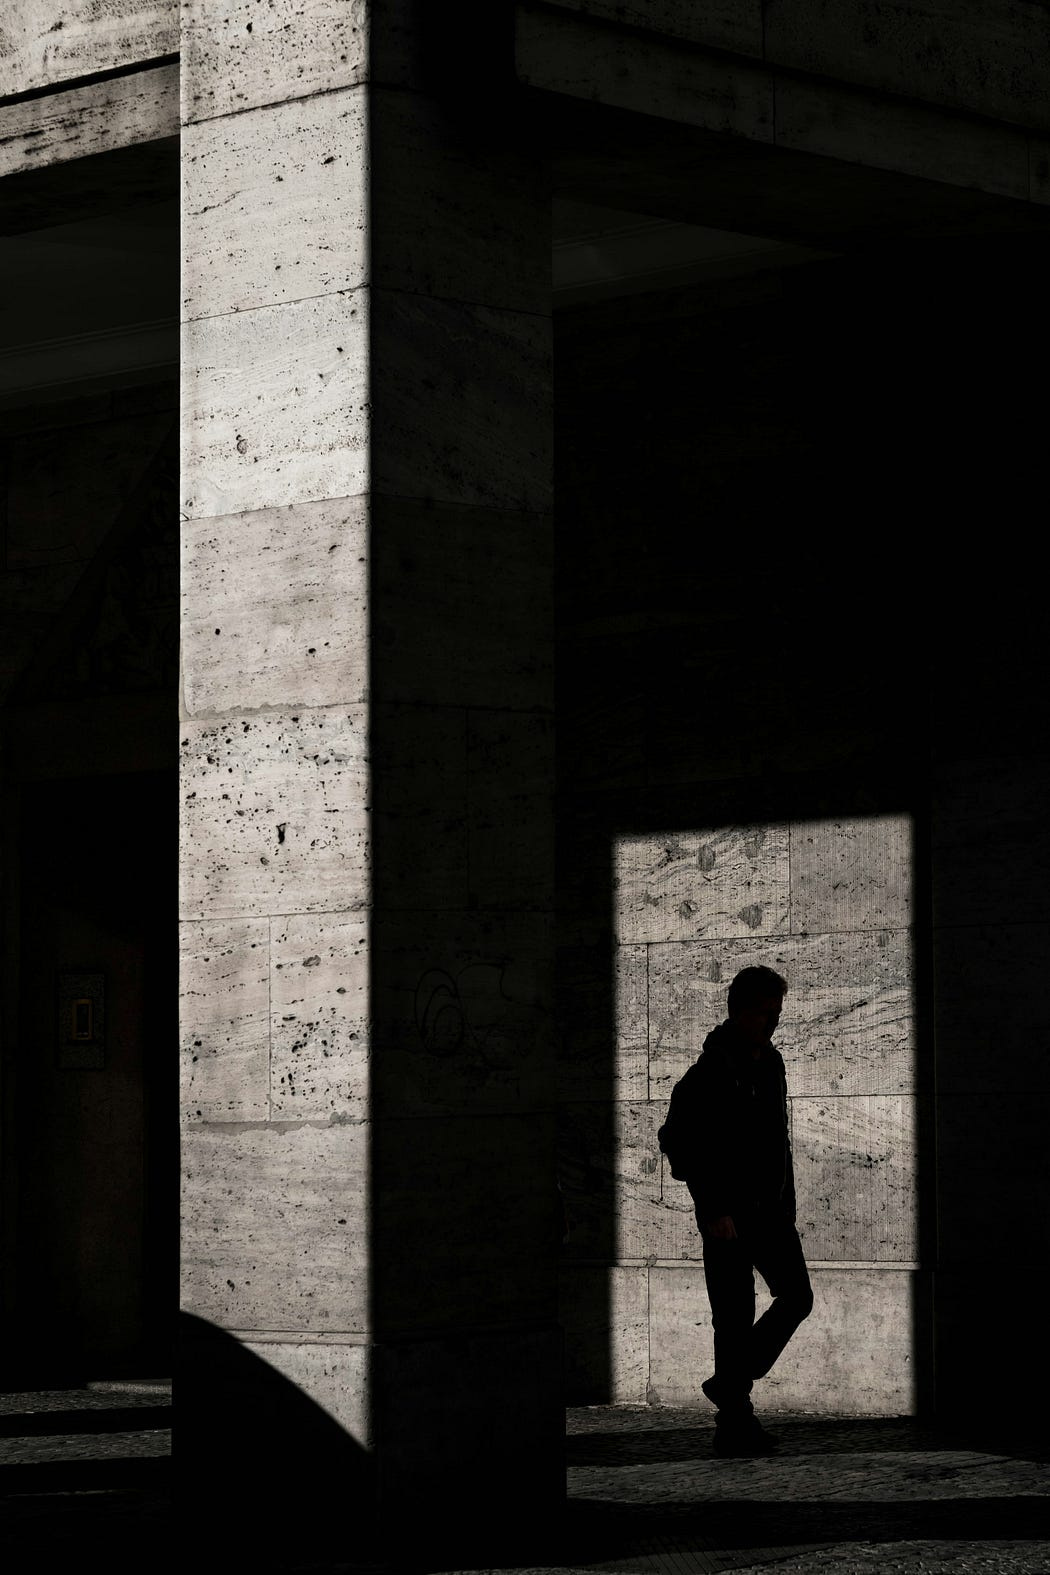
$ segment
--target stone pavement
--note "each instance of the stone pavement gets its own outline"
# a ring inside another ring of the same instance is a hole
[[[638,1407],[573,1408],[567,1418],[568,1505],[560,1525],[530,1531],[529,1546],[512,1533],[501,1558],[471,1563],[381,1562],[324,1562],[311,1555],[308,1526],[292,1539],[296,1553],[270,1563],[256,1551],[223,1567],[355,1575],[448,1569],[516,1571],[516,1575],[653,1572],[674,1575],[727,1571],[759,1575],[1050,1575],[1050,1450],[1045,1439],[1027,1441],[978,1427],[937,1430],[906,1419],[863,1420],[782,1419],[773,1424],[782,1441],[777,1457],[752,1461],[719,1461],[712,1456],[712,1412]],[[202,1567],[197,1556],[172,1554],[176,1531],[170,1497],[170,1388],[148,1387],[0,1394],[0,1567],[9,1575],[103,1562],[108,1570]]]

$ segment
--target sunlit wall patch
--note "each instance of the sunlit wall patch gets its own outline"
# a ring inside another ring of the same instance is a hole
[[[737,970],[764,963],[785,976],[790,987],[776,1041],[787,1067],[801,1234],[817,1281],[818,1309],[765,1387],[766,1403],[831,1413],[911,1410],[910,1307],[917,1252],[914,986],[912,931],[913,838],[910,815],[895,815],[683,829],[621,836],[613,847],[615,932],[618,952],[645,959],[646,1097],[618,1102],[618,1239],[625,1263],[644,1266],[648,1277],[651,1399],[690,1404],[710,1357],[701,1250],[687,1189],[662,1164],[652,1169],[655,1136],[674,1083],[697,1057],[706,1034],[726,1016],[726,990]],[[636,1056],[640,1033],[617,1033]]]

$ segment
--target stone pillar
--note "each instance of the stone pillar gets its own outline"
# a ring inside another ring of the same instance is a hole
[[[556,1222],[548,1056],[552,886],[549,201],[542,168],[513,123],[464,112],[472,73],[449,85],[404,1],[297,14],[189,0],[183,28],[184,310],[182,859],[183,1271],[185,1386],[226,1360],[235,1395],[275,1384],[302,1425],[307,1401],[322,1418],[312,1436],[331,1462],[333,1420],[361,1493],[403,1519],[404,1492],[454,1521],[486,1496],[501,1510],[559,1496],[560,1356],[554,1321]]]

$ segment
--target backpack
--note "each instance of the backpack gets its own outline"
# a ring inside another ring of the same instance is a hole
[[[672,1088],[666,1120],[657,1133],[659,1148],[668,1160],[672,1178],[685,1181],[691,1168],[695,1168],[696,1146],[696,1133],[694,1113],[691,1107],[694,1090],[689,1082],[690,1074],[696,1068],[691,1068]]]

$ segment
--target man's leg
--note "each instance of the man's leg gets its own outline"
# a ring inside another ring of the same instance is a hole
[[[813,1308],[813,1294],[800,1240],[795,1226],[788,1221],[780,1221],[757,1232],[752,1247],[754,1263],[775,1299],[752,1329],[750,1348],[750,1371],[754,1378],[764,1377],[770,1370],[801,1323]]]
[[[712,1396],[720,1411],[731,1414],[751,1414],[752,1362],[752,1329],[755,1311],[755,1284],[750,1250],[738,1239],[723,1240],[704,1236],[704,1272],[712,1314],[714,1334],[715,1376]]]

